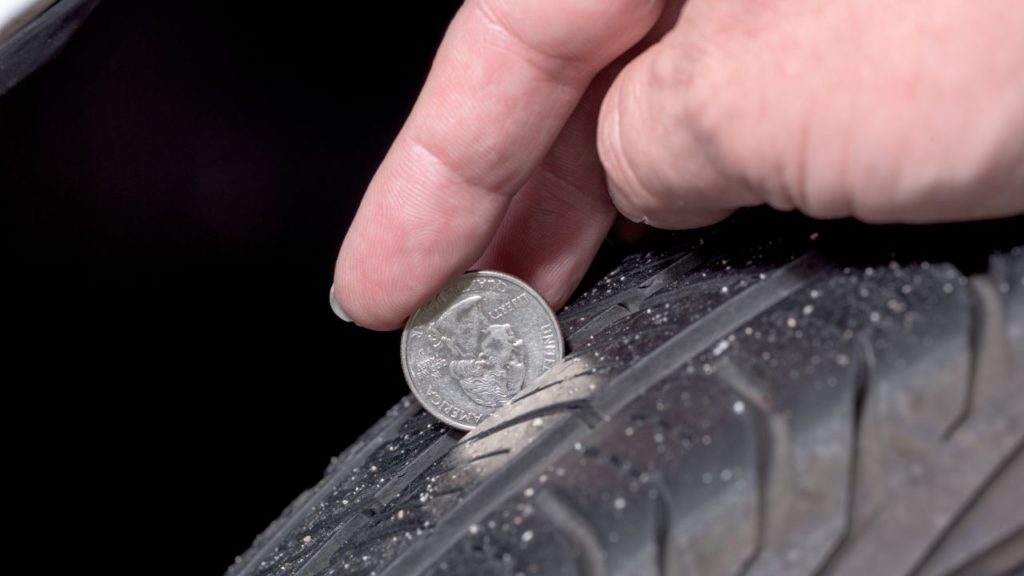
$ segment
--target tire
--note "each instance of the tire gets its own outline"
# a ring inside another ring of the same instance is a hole
[[[322,482],[296,499],[229,569],[227,575],[617,575],[621,574],[935,576],[1012,574],[1024,564],[1024,219],[933,227],[870,227],[849,222],[819,223],[794,215],[754,209],[706,230],[652,235],[559,314],[570,351],[567,358],[468,435],[443,426],[407,397],[330,465]]]
[[[16,26],[17,20],[9,24],[10,28],[4,29],[4,22],[0,22],[0,90],[1,97],[22,80],[57,56],[96,6],[100,0],[62,0],[53,3],[44,11],[23,24]],[[22,7],[22,12],[32,12],[31,8]]]

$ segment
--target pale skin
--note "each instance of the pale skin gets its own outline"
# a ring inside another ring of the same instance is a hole
[[[663,229],[690,228],[714,223],[740,207],[764,204],[821,218],[853,217],[872,223],[923,223],[1001,217],[1024,212],[1024,3],[1019,0],[690,0],[684,4],[674,0],[467,0],[451,24],[417,103],[369,186],[338,256],[334,295],[346,314],[362,327],[393,330],[452,279],[469,269],[497,269],[524,278],[555,307],[561,306],[580,281],[618,213]]]

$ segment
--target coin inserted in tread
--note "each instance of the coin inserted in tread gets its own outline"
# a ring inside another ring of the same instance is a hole
[[[476,427],[482,419],[509,401],[532,381],[559,361],[564,353],[563,338],[555,315],[542,297],[521,280],[500,272],[481,271],[466,273],[444,288],[441,293],[411,316],[404,329],[401,346],[403,372],[411,390],[429,412],[451,426],[466,430]]]

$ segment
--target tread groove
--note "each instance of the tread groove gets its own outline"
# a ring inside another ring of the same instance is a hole
[[[345,477],[360,463],[397,433],[408,418],[422,408],[418,404],[411,402],[405,405],[406,399],[401,401],[401,407],[393,417],[393,422],[375,434],[372,439],[346,457],[344,461],[336,466],[328,481],[322,481],[322,485],[309,496],[275,532],[273,536],[263,545],[261,553],[253,555],[251,559],[234,574],[234,576],[247,576],[278,547],[287,535],[304,520],[303,512],[322,500],[331,492],[335,485],[335,480]]]
[[[985,305],[983,296],[979,292],[985,289],[979,286],[979,280],[975,277],[970,277],[968,291],[970,305],[969,310],[970,331],[968,339],[969,343],[968,372],[969,377],[964,397],[960,405],[960,409],[943,432],[942,439],[948,441],[968,418],[971,413],[974,393],[981,368],[981,363],[980,359],[983,353],[989,320],[989,315],[983,309]]]
[[[573,400],[568,402],[555,403],[524,413],[478,432],[471,432],[463,439],[462,444],[471,444],[482,440],[502,431],[532,420],[555,414],[561,414],[583,412],[587,409],[585,402],[581,400]]]
[[[972,304],[971,363],[972,393],[971,405],[985,406],[989,400],[986,396],[991,395],[1012,382],[1010,368],[1013,358],[1010,347],[1008,328],[1006,324],[1006,308],[999,290],[990,276],[977,275],[970,278],[968,286]]]
[[[524,400],[544,391],[560,385],[564,383],[564,380],[556,380],[558,381],[551,382],[530,390],[524,394],[515,397],[509,404],[517,404]]]
[[[670,541],[672,514],[669,495],[663,482],[657,482],[656,487],[656,496],[654,504],[655,540],[655,557],[658,576],[672,576],[670,556],[671,552],[671,545]]]
[[[1020,576],[1024,568],[1024,526],[1021,529],[1009,535],[1001,541],[994,544],[981,555],[956,568],[949,576]],[[992,566],[993,561],[1004,565],[1002,566]]]
[[[473,463],[484,460],[490,458],[505,455],[511,453],[511,449],[506,448],[504,449],[500,449],[478,455],[469,460],[467,463]]]
[[[987,488],[992,485],[1003,471],[1008,468],[1015,458],[1024,456],[1024,439],[1022,439],[1008,456],[1000,462],[996,468],[980,483],[965,502],[958,509],[954,518],[950,519],[945,529],[931,543],[927,550],[922,553],[920,559],[910,572],[912,574],[917,574],[932,555],[936,552],[952,531],[961,518],[967,515],[972,507],[984,494]]]
[[[469,525],[485,515],[500,503],[502,496],[521,490],[529,480],[547,465],[546,455],[563,451],[589,428],[581,419],[567,418],[545,427],[545,433],[534,440],[532,450],[522,451],[514,455],[508,466],[499,469],[480,485],[467,494],[460,507],[453,510],[441,518],[434,533],[429,537],[413,543],[404,553],[377,572],[381,576],[404,576],[417,573],[427,568],[464,535]]]
[[[586,368],[558,379],[554,381],[546,383],[538,387],[529,389],[513,398],[510,404],[514,405],[547,390],[564,385],[573,380],[596,374],[602,371],[595,368]]]
[[[597,334],[602,330],[612,325],[635,312],[626,303],[618,302],[603,312],[593,317],[589,322],[578,328],[568,339],[571,348],[575,348],[581,342]]]
[[[453,448],[457,444],[454,435],[458,433],[453,430],[437,439],[432,444],[404,466],[393,479],[378,490],[372,498],[371,502],[378,505],[374,509],[381,508],[389,502],[414,479],[436,461],[440,456]],[[337,527],[324,544],[294,573],[299,576],[310,576],[318,573],[328,567],[331,557],[337,549],[344,545],[352,534],[369,522],[371,516],[364,514],[358,514],[351,517],[349,521]]]
[[[738,366],[728,356],[720,365],[718,372],[733,391],[749,405],[753,407],[753,413],[756,417],[754,441],[756,453],[757,509],[756,529],[753,550],[737,574],[747,575],[760,556],[764,546],[770,523],[770,499],[771,485],[779,480],[777,477],[780,457],[778,446],[780,442],[784,442],[787,436],[784,430],[787,425],[783,418],[772,412],[764,396],[758,388],[748,384],[756,378]]]
[[[567,535],[577,546],[581,552],[577,562],[577,566],[582,576],[605,576],[604,561],[605,563],[604,550],[599,535],[584,513],[567,497],[555,489],[549,489],[538,494],[538,501],[544,514],[556,528]]]
[[[589,401],[597,413],[603,416],[611,416],[623,408],[629,402],[662,379],[675,371],[684,363],[751,318],[765,311],[809,282],[827,266],[827,260],[817,253],[809,253],[782,267],[773,275],[761,283],[741,293],[709,313],[701,320],[687,327],[617,376]]]
[[[666,278],[673,273],[681,274],[691,270],[710,260],[705,249],[698,249],[681,256],[669,256],[651,264],[652,268],[665,261],[676,259],[673,263],[653,273],[634,287],[623,293],[589,303],[585,306],[568,311],[572,317],[577,317],[585,315],[596,309],[604,309],[611,305],[622,305],[629,309],[628,301],[633,300],[639,302],[662,287],[667,282],[661,278]],[[589,323],[582,325],[578,330],[584,329]]]
[[[844,530],[833,547],[825,556],[813,576],[822,576],[832,572],[832,568],[850,537],[856,505],[857,486],[860,481],[860,466],[862,433],[871,385],[877,375],[877,358],[872,344],[867,335],[862,333],[855,340],[857,374],[854,395],[854,406],[851,454],[851,462],[847,484],[848,489],[846,501]]]

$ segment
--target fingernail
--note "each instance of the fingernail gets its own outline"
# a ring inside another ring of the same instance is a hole
[[[623,208],[624,204],[623,199],[623,195],[621,191],[614,183],[611,179],[606,177],[606,185],[609,196],[617,210],[627,219],[635,223],[645,223],[646,219],[642,215],[638,216]]]
[[[334,284],[332,283],[330,290],[329,300],[331,308],[336,315],[338,317],[346,322],[352,322],[351,318],[348,317],[341,307],[336,298],[334,290]]]

